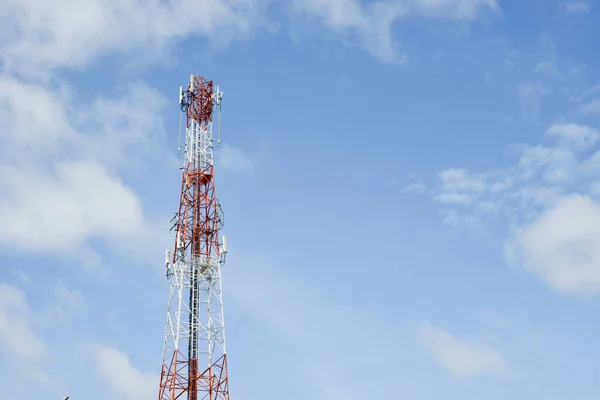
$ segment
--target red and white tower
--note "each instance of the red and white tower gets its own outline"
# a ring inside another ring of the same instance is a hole
[[[187,89],[180,88],[180,106],[185,119],[185,147],[179,151],[183,158],[183,173],[179,209],[172,222],[176,237],[173,254],[167,249],[166,264],[167,276],[171,284],[158,400],[229,400],[228,376],[225,340],[221,272],[227,250],[225,236],[220,241],[219,230],[223,221],[223,214],[215,192],[213,150],[220,143],[220,134],[215,145],[213,138],[213,117],[220,117],[222,94],[212,81],[192,74]]]

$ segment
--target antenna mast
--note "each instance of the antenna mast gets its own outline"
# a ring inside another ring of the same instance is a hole
[[[223,223],[223,214],[215,192],[213,152],[213,116],[220,116],[222,93],[212,81],[192,74],[187,89],[180,88],[179,103],[185,118],[185,143],[183,151],[183,173],[179,209],[172,221],[172,231],[176,232],[174,252],[167,251],[165,263],[167,277],[170,281],[170,293],[158,400],[229,400],[228,378],[224,323],[221,271],[227,251],[227,242],[225,236],[220,243],[219,230]]]

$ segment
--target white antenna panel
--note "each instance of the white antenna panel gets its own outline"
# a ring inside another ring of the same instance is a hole
[[[227,243],[227,238],[224,234],[223,238],[222,251],[222,253],[227,253],[228,249]]]
[[[169,249],[166,250],[165,261],[165,266],[167,266],[168,267],[170,262],[171,254]]]

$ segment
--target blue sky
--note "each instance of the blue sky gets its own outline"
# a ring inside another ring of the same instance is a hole
[[[179,122],[177,94],[192,72],[214,79],[223,89],[223,144],[217,155],[217,192],[223,207],[230,250],[224,274],[227,339],[232,397],[237,400],[302,399],[505,399],[584,400],[597,398],[600,386],[594,374],[600,354],[595,344],[600,330],[600,152],[600,59],[595,53],[600,35],[598,8],[594,1],[412,0],[213,0],[202,2],[183,0],[82,1],[0,0],[0,386],[7,398],[50,398],[140,400],[157,396],[168,290],[163,268],[164,249],[173,245],[168,223],[177,208],[180,177],[176,151]]]

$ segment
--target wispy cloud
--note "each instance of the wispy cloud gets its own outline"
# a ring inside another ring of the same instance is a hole
[[[538,276],[554,289],[567,294],[600,294],[600,254],[595,254],[600,231],[594,227],[600,223],[600,207],[596,199],[597,173],[600,169],[600,150],[595,149],[600,133],[596,128],[573,123],[558,123],[548,128],[545,137],[547,143],[542,145],[513,145],[517,158],[515,165],[506,169],[481,172],[451,169],[442,172],[433,198],[442,205],[446,221],[454,225],[481,226],[484,221],[498,221],[498,216],[515,227],[505,245],[505,257],[510,264],[522,267]]]
[[[495,349],[491,346],[473,340],[469,341],[458,338],[441,328],[433,325],[429,322],[421,322],[416,329],[416,334],[418,342],[429,352],[439,366],[454,376],[461,378],[465,378],[478,375],[504,375],[507,371],[507,363],[503,356]]]
[[[596,98],[590,101],[580,106],[580,112],[585,115],[600,115],[600,98]]]
[[[571,13],[582,14],[587,14],[591,11],[592,5],[591,3],[587,1],[573,0],[565,3],[564,6],[567,11]]]
[[[412,0],[416,11],[427,16],[449,19],[462,20],[472,20],[479,16],[481,12],[487,9],[495,12],[499,12],[500,8],[496,0]]]
[[[386,62],[401,64],[406,63],[406,55],[402,51],[397,39],[393,33],[393,25],[408,17],[417,17],[463,21],[470,21],[476,18],[485,10],[500,11],[496,0],[411,0],[403,2],[391,1],[378,1],[365,6],[358,0],[297,0],[292,3],[295,12],[312,20],[316,20],[328,30],[340,34],[344,37],[355,37],[364,48],[375,56]]]
[[[249,155],[244,151],[238,148],[235,148],[226,143],[223,143],[219,151],[219,155],[217,159],[217,163],[224,168],[236,171],[239,171],[253,168],[253,163]]]
[[[8,386],[16,381],[22,382],[26,378],[28,382],[47,383],[50,378],[45,368],[45,364],[50,354],[50,350],[39,330],[40,326],[36,323],[43,315],[32,307],[24,291],[10,285],[0,283],[0,354],[3,359],[12,360],[8,372],[8,376],[2,377],[0,381],[5,380],[4,385]]]
[[[109,346],[98,346],[94,352],[94,357],[96,362],[98,374],[109,386],[114,395],[123,400],[144,400],[155,397],[158,389],[159,375],[154,373],[142,373],[134,366],[127,355]]]
[[[80,290],[70,289],[64,282],[60,281],[53,287],[51,301],[46,304],[45,311],[47,317],[52,318],[55,323],[66,318],[76,315],[80,316],[85,315],[88,310],[89,304],[86,298]]]
[[[391,395],[403,393],[400,387],[397,393],[389,392],[390,388],[374,387],[371,382],[394,374],[409,367],[393,360],[403,359],[399,353],[409,343],[400,343],[396,337],[393,321],[387,322],[375,318],[356,304],[338,301],[336,294],[324,292],[313,276],[293,272],[288,269],[274,268],[251,257],[244,257],[247,268],[228,277],[230,303],[263,324],[281,340],[285,342],[287,358],[293,360],[294,375],[299,381],[309,382],[307,386],[321,389],[311,395],[316,399],[363,399],[373,395]],[[354,351],[358,343],[364,342],[365,338],[370,338],[367,351]],[[319,371],[328,370],[327,374],[315,373],[315,365],[319,365]],[[377,365],[378,369],[363,369],[363,365]],[[300,388],[289,387],[287,391],[304,390],[304,385]],[[356,380],[356,371],[362,368],[361,377]]]
[[[5,356],[9,357],[13,356],[16,359],[38,360],[47,354],[48,350],[42,339],[33,331],[32,324],[35,314],[31,308],[24,292],[17,288],[4,284],[0,284],[0,350]]]
[[[517,92],[519,100],[521,104],[523,119],[531,121],[537,121],[542,104],[543,98],[549,93],[549,89],[538,83],[527,82],[520,84],[517,88]]]
[[[423,183],[419,181],[408,184],[400,189],[401,192],[410,193],[423,193],[427,190],[427,186]]]
[[[593,172],[597,167],[595,153],[590,153],[590,149],[595,145],[599,134],[598,130],[581,124],[563,123],[550,126],[545,135],[547,144],[539,145],[518,144],[512,145],[513,154],[517,155],[515,165],[504,169],[475,172],[462,169],[449,169],[442,171],[434,192],[434,199],[443,204],[456,204],[468,206],[465,211],[476,211],[483,218],[486,211],[501,210],[505,216],[512,215],[516,207],[543,207],[552,203],[565,189],[582,180],[593,181]]]

